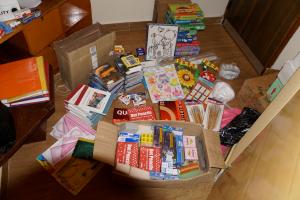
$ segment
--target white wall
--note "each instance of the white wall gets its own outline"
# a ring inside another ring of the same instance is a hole
[[[285,62],[286,61],[290,59],[293,59],[297,54],[300,50],[300,26],[295,33],[293,35],[283,50],[278,57],[274,63],[272,67],[274,69],[281,69],[281,68]]]
[[[95,22],[99,22],[102,24],[120,23],[127,22],[150,21],[152,20],[153,9],[154,5],[154,0],[91,0],[92,11],[93,21]],[[206,17],[218,17],[223,16],[226,7],[229,0],[193,0],[193,2],[198,3],[203,10]]]
[[[194,2],[198,4],[202,9],[203,10],[206,17],[219,17],[224,15],[225,11],[227,5],[229,0],[192,0],[192,2]]]
[[[102,24],[107,24],[118,23],[129,22],[148,21],[152,20],[153,9],[154,5],[154,0],[91,0],[92,13],[93,21],[95,22],[99,22]]]

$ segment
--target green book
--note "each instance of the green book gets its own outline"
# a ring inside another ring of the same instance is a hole
[[[94,141],[85,139],[83,138],[79,138],[72,155],[74,157],[84,159],[93,159],[93,153],[94,145]]]

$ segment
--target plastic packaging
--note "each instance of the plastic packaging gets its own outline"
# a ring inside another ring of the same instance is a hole
[[[245,107],[241,113],[232,120],[232,121],[219,131],[220,133],[221,144],[227,146],[232,146],[238,142],[247,132],[258,118],[261,114],[259,112],[251,108]]]
[[[235,97],[235,93],[231,86],[225,82],[221,82],[221,81],[215,84],[212,94],[212,98],[216,100],[225,104],[230,101]]]
[[[238,68],[236,64],[232,63],[233,64],[221,64],[221,68],[219,74],[219,76],[223,78],[228,80],[232,80],[238,77],[240,73],[240,69]]]

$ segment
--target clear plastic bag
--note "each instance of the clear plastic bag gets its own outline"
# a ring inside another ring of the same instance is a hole
[[[235,93],[231,86],[225,82],[219,81],[220,82],[216,82],[216,83],[213,90],[212,94],[212,98],[216,100],[225,104],[232,100],[235,96]]]
[[[232,80],[238,77],[240,73],[240,70],[235,63],[230,63],[232,64],[221,64],[220,69],[219,76],[223,78],[228,80]]]

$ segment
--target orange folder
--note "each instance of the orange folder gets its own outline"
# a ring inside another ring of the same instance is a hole
[[[3,100],[20,96],[30,96],[41,95],[46,88],[44,83],[45,79],[45,73],[38,70],[45,67],[38,66],[43,64],[43,57],[33,57],[13,62],[0,65],[0,99]]]

